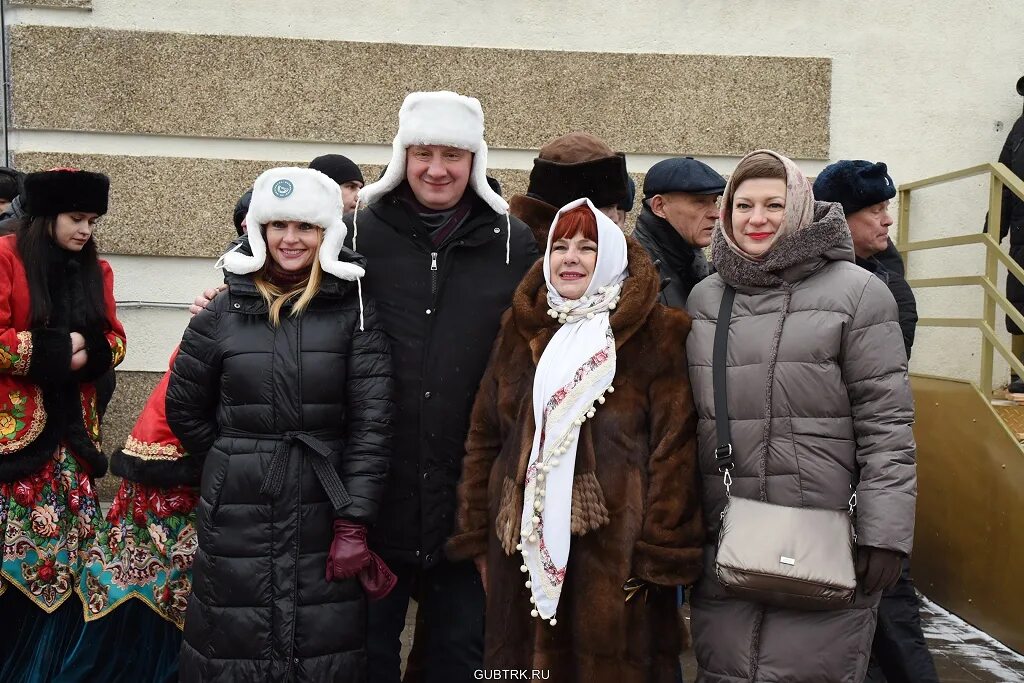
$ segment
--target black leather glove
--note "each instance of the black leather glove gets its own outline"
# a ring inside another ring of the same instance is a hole
[[[857,574],[865,593],[871,594],[888,589],[895,585],[901,574],[903,559],[903,555],[895,551],[865,546],[861,546],[858,550],[856,569]]]

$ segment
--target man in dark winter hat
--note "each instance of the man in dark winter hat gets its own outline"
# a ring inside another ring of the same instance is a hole
[[[327,154],[316,157],[309,164],[309,168],[315,169],[328,176],[338,184],[342,191],[343,212],[348,213],[355,209],[358,191],[364,186],[364,178],[359,166],[347,157],[339,154]]]
[[[6,234],[13,229],[15,219],[22,218],[25,214],[22,195],[25,173],[9,167],[0,167],[0,234]]]
[[[896,194],[896,189],[884,163],[861,160],[843,160],[826,167],[816,178],[813,189],[815,197],[818,201],[837,202],[842,205],[852,234],[857,264],[873,273],[887,284],[899,307],[899,320],[908,358],[910,357],[918,318],[914,294],[905,279],[903,261],[889,238],[889,228],[894,222],[889,212],[889,202]]]
[[[628,198],[628,177],[624,155],[618,154],[599,138],[584,132],[573,132],[554,139],[541,148],[530,175],[529,186],[526,195],[514,195],[510,202],[510,212],[530,226],[540,250],[545,250],[549,228],[558,210],[571,201],[586,197],[600,210],[614,220],[618,213],[618,204]]]
[[[14,199],[21,193],[23,184],[24,174],[17,170],[9,167],[0,167],[0,213],[6,212]]]
[[[894,223],[888,209],[890,201],[897,193],[885,163],[862,160],[843,160],[826,167],[816,178],[813,189],[816,200],[842,204],[852,234],[857,264],[874,274],[888,286],[897,304],[906,353],[909,359],[915,334],[917,316],[915,296],[905,279],[903,261],[889,238],[889,228]],[[867,680],[875,683],[905,681],[930,683],[938,681],[936,670],[922,632],[919,613],[920,605],[910,575],[909,559],[905,559],[900,578],[894,587],[884,592],[878,608],[878,616]]]
[[[1010,241],[1009,255],[1020,265],[1024,266],[1024,202],[1005,186],[1002,195],[1002,211],[999,224],[999,242],[1009,235]],[[1019,177],[1024,178],[1024,114],[1017,120],[1009,132],[997,161],[1007,166],[1009,170]],[[1024,313],[1024,284],[1009,274],[1006,286],[1006,297],[1016,307],[1019,312]],[[1017,358],[1024,359],[1024,332],[1007,316],[1006,326],[1011,335],[1012,351]],[[1024,380],[1013,374],[1007,391],[1013,393],[1024,393]],[[1024,76],[1017,81],[1016,89],[1019,95],[1024,96]]]
[[[717,202],[726,185],[725,179],[708,165],[689,157],[666,159],[652,166],[646,174],[643,187],[644,197],[641,210],[633,236],[643,245],[658,268],[662,280],[661,303],[675,308],[684,309],[690,292],[694,286],[711,272],[703,250],[710,245],[714,227],[719,215]]]

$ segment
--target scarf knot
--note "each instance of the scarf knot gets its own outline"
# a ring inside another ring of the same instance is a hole
[[[575,300],[565,299],[557,294],[550,291],[546,294],[549,306],[548,314],[563,324],[569,324],[586,319],[592,319],[597,315],[614,310],[621,296],[622,282],[611,285],[599,287],[593,295],[585,296]]]

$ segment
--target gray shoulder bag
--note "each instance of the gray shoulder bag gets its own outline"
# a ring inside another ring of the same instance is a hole
[[[791,609],[822,610],[841,608],[850,605],[856,590],[854,559],[856,537],[852,521],[857,494],[850,496],[849,511],[791,507],[731,496],[731,487],[734,462],[727,402],[726,381],[727,346],[735,291],[733,287],[725,286],[716,327],[713,357],[713,383],[717,436],[716,463],[723,476],[728,501],[722,515],[716,562],[717,578],[726,591],[738,598]]]

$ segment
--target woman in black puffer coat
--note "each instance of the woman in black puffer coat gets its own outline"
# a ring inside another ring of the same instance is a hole
[[[199,547],[193,570],[193,591],[187,608],[180,668],[182,681],[365,681],[366,597],[356,577],[374,562],[365,544],[365,527],[374,520],[389,466],[392,411],[391,354],[371,303],[361,301],[356,280],[363,274],[362,258],[342,246],[345,234],[337,184],[311,169],[283,168],[269,170],[256,180],[248,218],[248,241],[224,257],[228,291],[195,317],[184,335],[169,383],[166,404],[168,422],[188,452],[204,460],[197,516]]]

